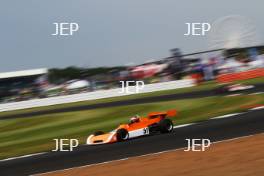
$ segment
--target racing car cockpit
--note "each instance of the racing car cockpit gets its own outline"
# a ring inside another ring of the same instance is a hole
[[[140,119],[138,115],[136,115],[130,118],[130,123],[128,124],[131,124],[136,123],[140,121]]]

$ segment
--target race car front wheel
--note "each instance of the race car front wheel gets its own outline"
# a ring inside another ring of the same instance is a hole
[[[123,141],[128,139],[129,135],[127,131],[128,130],[122,129],[118,129],[116,133],[117,141]]]
[[[173,124],[171,120],[169,119],[166,119],[162,120],[159,124],[160,128],[160,132],[163,133],[169,133],[173,131]]]

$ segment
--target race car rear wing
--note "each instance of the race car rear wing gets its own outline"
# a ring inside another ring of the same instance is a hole
[[[169,117],[173,117],[177,115],[177,111],[174,109],[172,110],[168,110],[167,113],[168,118]]]
[[[169,117],[173,117],[177,115],[177,112],[174,108],[173,110],[169,110],[165,112],[153,112],[148,114],[148,117],[159,116]]]

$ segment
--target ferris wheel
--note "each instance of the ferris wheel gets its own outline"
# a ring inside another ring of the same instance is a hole
[[[259,39],[257,35],[257,32],[256,27],[252,21],[248,18],[238,15],[229,15],[231,16],[226,16],[219,19],[215,21],[212,25],[212,27],[208,36],[209,42],[209,48],[212,49],[216,49],[223,48],[227,49],[232,48],[238,48],[251,46],[258,45],[259,43]]]

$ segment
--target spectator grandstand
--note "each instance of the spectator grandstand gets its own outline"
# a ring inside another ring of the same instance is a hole
[[[17,101],[29,99],[39,96],[42,88],[47,82],[46,76],[48,72],[48,69],[42,68],[40,69],[34,69],[21,71],[17,71],[0,73],[0,100],[5,102],[12,101]]]

